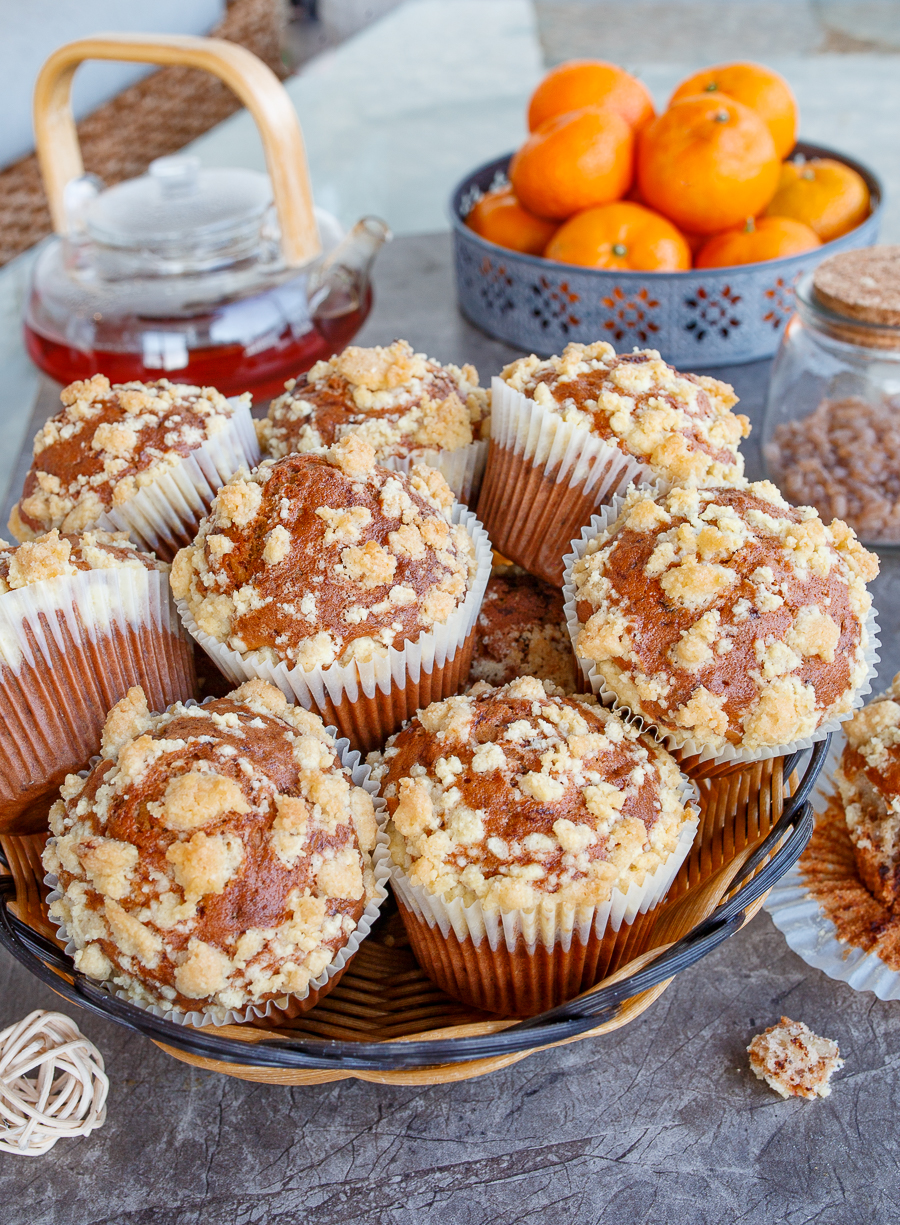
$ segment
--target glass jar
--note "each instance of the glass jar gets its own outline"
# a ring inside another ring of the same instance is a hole
[[[796,313],[788,323],[771,374],[763,431],[763,453],[767,473],[793,505],[814,505],[826,523],[836,516],[849,524],[865,544],[900,545],[900,326],[870,322],[827,309],[817,297],[809,274],[796,286]]]

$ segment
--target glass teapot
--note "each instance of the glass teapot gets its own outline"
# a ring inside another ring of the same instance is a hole
[[[48,376],[65,383],[101,372],[115,382],[161,378],[214,386],[228,396],[249,390],[259,399],[280,393],[285,381],[346,345],[370,312],[372,295],[369,272],[378,249],[391,233],[378,218],[363,218],[345,236],[334,217],[313,208],[301,129],[288,95],[273,73],[245,48],[221,40],[179,36],[114,35],[88,38],[63,46],[48,59],[37,80],[34,109],[37,150],[56,234],[41,247],[34,265],[25,316],[25,336],[30,357]],[[69,99],[75,68],[88,58],[188,65],[209,70],[230,86],[253,115],[261,135],[268,171],[202,168],[198,157],[179,155],[157,159],[146,174],[109,188],[84,171]]]

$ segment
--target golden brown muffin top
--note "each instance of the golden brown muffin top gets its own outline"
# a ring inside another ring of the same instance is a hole
[[[114,386],[100,373],[89,380],[70,384],[60,393],[63,409],[44,424],[34,440],[32,465],[25,482],[22,498],[13,510],[8,526],[18,540],[28,540],[53,528],[76,533],[92,526],[106,510],[123,504],[209,438],[224,429],[237,407],[214,389],[160,381],[149,383],[133,382]],[[240,400],[249,403],[249,395]]]
[[[701,490],[677,488],[655,499],[651,491],[630,492],[617,522],[595,538],[572,570],[580,623],[576,652],[591,661],[622,703],[683,743],[688,737],[718,752],[729,744],[749,749],[785,744],[813,733],[822,722],[850,710],[867,673],[865,620],[872,600],[864,585],[878,573],[878,562],[839,519],[826,528],[812,507],[790,507],[770,482]]]
[[[513,362],[500,375],[511,387],[576,427],[583,428],[652,468],[657,475],[676,484],[730,483],[743,477],[743,462],[737,444],[751,432],[748,417],[731,412],[738,399],[730,386],[710,377],[682,374],[663,361],[655,349],[618,355],[610,344],[602,341],[589,345],[570,343],[562,354],[542,361],[533,355]]]
[[[361,438],[350,434],[326,454],[295,454],[262,463],[252,474],[240,473],[220,490],[192,545],[178,552],[172,567],[172,586],[176,596],[186,600],[200,630],[242,654],[262,653],[263,658],[311,669],[333,663],[372,659],[446,622],[466,597],[475,569],[474,543],[464,526],[449,524],[452,495],[440,473],[418,465],[406,476],[375,465],[373,449]]]
[[[352,345],[329,360],[316,363],[307,374],[287,384],[288,392],[271,403],[267,418],[256,424],[261,448],[276,459],[292,452],[307,452],[332,445],[351,432],[360,434],[373,448],[379,460],[394,456],[404,457],[428,449],[455,450],[488,435],[489,393],[479,386],[478,372],[471,366],[443,365],[413,350],[407,341],[399,340],[388,347],[364,348]]]
[[[575,690],[575,662],[565,622],[562,591],[528,573],[494,573],[488,583],[477,623],[470,678],[472,682],[483,681],[494,686],[502,686],[520,676],[528,675],[551,681],[565,692]]]
[[[200,706],[175,705],[164,715],[149,715],[142,689],[134,687],[111,711],[103,731],[102,758],[84,778],[69,774],[49,817],[55,841],[48,844],[44,865],[58,877],[62,899],[51,906],[77,947],[76,966],[92,978],[113,981],[137,1001],[188,1010],[206,1006],[238,1009],[286,994],[305,992],[349,938],[376,889],[369,858],[377,833],[371,796],[353,783],[319,717],[289,703],[274,686],[251,679],[228,696]]]
[[[448,900],[461,897],[467,905],[478,899],[489,909],[531,909],[545,901],[570,905],[597,905],[609,898],[612,889],[640,883],[670,856],[688,815],[681,796],[682,777],[668,752],[591,697],[567,697],[533,677],[524,677],[496,690],[478,685],[472,693],[429,705],[391,738],[373,770],[387,804],[392,855],[412,883]]]
[[[0,594],[61,577],[70,577],[82,571],[112,569],[153,569],[167,571],[169,567],[151,555],[140,551],[130,542],[127,533],[99,531],[62,535],[54,529],[31,541],[15,546],[0,541]]]

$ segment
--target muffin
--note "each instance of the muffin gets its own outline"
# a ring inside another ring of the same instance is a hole
[[[687,783],[667,751],[591,696],[567,697],[534,677],[522,677],[497,690],[486,686],[424,708],[371,760],[387,807],[392,883],[413,949],[422,967],[444,991],[477,1008],[509,1015],[532,1015],[585,991],[635,952],[651,919],[640,921],[663,898],[688,851],[697,826]]]
[[[138,550],[122,535],[98,531],[63,535],[54,530],[16,547],[0,542],[0,768],[0,832],[25,833],[46,829],[48,803],[67,773],[83,766],[98,749],[106,712],[134,685],[142,686],[158,708],[193,694],[194,674],[190,641],[183,631],[169,590],[168,567]]]
[[[377,830],[372,798],[360,784],[368,771],[352,770],[317,716],[289,704],[275,686],[253,679],[227,696],[199,706],[176,704],[163,715],[150,715],[143,691],[136,686],[112,709],[103,730],[101,758],[85,776],[69,775],[49,816],[53,836],[44,853],[44,866],[56,879],[57,896],[49,908],[73,945],[76,968],[131,1002],[194,1024],[246,1019],[278,1009],[291,1015],[313,1006],[332,987],[367,932],[386,893],[372,866]]]
[[[413,350],[407,341],[399,340],[388,347],[364,348],[352,345],[329,360],[316,363],[307,374],[287,384],[287,393],[271,403],[267,418],[256,424],[263,453],[277,459],[294,452],[309,452],[331,447],[350,432],[360,434],[374,449],[378,463],[406,472],[417,460],[441,470],[460,502],[475,504],[483,473],[489,432],[489,393],[479,386],[478,372],[471,366],[443,365]]]
[[[562,580],[564,555],[598,506],[609,503],[616,492],[624,492],[629,484],[696,485],[731,483],[743,477],[743,461],[737,443],[750,432],[747,418],[731,411],[737,400],[731,387],[712,378],[679,373],[651,349],[620,355],[603,341],[591,345],[569,344],[562,355],[542,361],[533,355],[510,364],[492,384],[492,442],[477,512],[496,548],[529,571],[559,586]]]
[[[847,741],[835,779],[842,802],[860,878],[868,890],[889,910],[900,910],[900,773],[900,677],[898,673],[887,694],[874,700],[845,723]]]
[[[779,755],[822,738],[861,703],[876,659],[873,614],[866,584],[878,573],[878,562],[839,519],[826,528],[812,508],[792,508],[770,482],[704,489],[674,488],[665,495],[636,489],[584,534],[566,584],[567,614],[576,655],[586,663],[594,689],[655,727],[670,747],[699,762],[747,761]]]
[[[252,474],[239,474],[220,491],[193,544],[177,555],[171,579],[185,625],[224,673],[236,682],[257,674],[278,685],[287,696],[314,710],[362,750],[377,746],[420,706],[458,690],[465,683],[470,663],[474,624],[490,568],[490,547],[474,516],[454,502],[446,482],[437,471],[418,465],[407,475],[375,465],[372,446],[351,433],[325,453],[294,454],[262,463]]]
[[[125,530],[140,547],[170,562],[178,548],[190,542],[217,489],[243,465],[249,467],[257,462],[259,453],[249,409],[249,394],[231,402],[214,389],[168,382],[111,384],[99,373],[90,380],[72,383],[61,392],[63,409],[45,423],[34,440],[33,459],[21,498],[12,511],[8,527],[20,542],[54,529],[73,534],[97,526],[110,530]]]
[[[567,693],[575,692],[575,661],[566,625],[561,590],[516,568],[502,567],[498,574],[496,565],[488,585],[476,624],[475,641],[469,678],[474,683],[481,681],[493,686],[502,686],[520,676],[529,675],[550,681]]]

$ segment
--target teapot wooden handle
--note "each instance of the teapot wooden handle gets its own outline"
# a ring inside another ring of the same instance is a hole
[[[282,252],[288,266],[297,266],[313,258],[321,249],[315,220],[303,139],[299,121],[287,92],[269,67],[244,47],[224,40],[183,35],[102,34],[67,43],[48,58],[37,77],[33,103],[36,147],[55,231],[65,233],[67,229],[63,191],[69,182],[85,173],[70,101],[72,79],[79,63],[91,59],[140,62],[161,65],[182,65],[203,69],[219,77],[238,97],[253,116],[261,136],[281,231]]]

